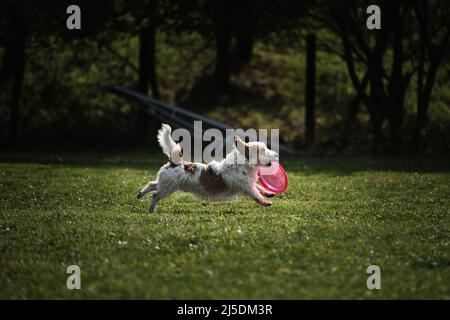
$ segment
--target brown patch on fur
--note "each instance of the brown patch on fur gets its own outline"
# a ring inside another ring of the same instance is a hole
[[[197,168],[197,166],[193,163],[188,163],[188,162],[183,164],[184,171],[187,173],[194,174],[196,172]]]
[[[209,167],[206,168],[206,169],[201,172],[199,180],[205,189],[205,190],[213,194],[217,194],[222,192],[226,190],[227,187],[224,180],[223,179],[221,175],[216,174],[214,170]]]
[[[167,164],[166,163],[164,167],[167,169],[170,168],[174,168],[178,165],[176,164],[170,160]]]

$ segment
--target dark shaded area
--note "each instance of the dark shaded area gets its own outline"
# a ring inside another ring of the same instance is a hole
[[[305,131],[305,137],[307,145],[313,145],[315,138],[315,102],[316,88],[315,84],[316,80],[316,36],[313,34],[308,34],[306,41],[307,45],[306,64],[306,101],[305,124],[306,122]]]
[[[181,1],[169,0],[97,1],[77,1],[81,11],[81,30],[68,30],[66,26],[68,1],[5,0],[0,3],[0,142],[3,147],[23,148],[32,145],[51,146],[90,145],[155,146],[155,134],[161,123],[144,109],[102,91],[104,85],[115,83],[173,104],[178,104],[237,127],[280,127],[282,143],[316,155],[343,154],[437,155],[450,153],[450,70],[449,66],[450,8],[445,0],[364,1],[254,0]],[[366,11],[370,4],[380,7],[381,29],[369,30],[366,24],[372,13]]]
[[[301,158],[283,155],[283,167],[291,174],[297,174],[301,176],[306,176],[318,173],[333,176],[342,176],[351,175],[358,172],[382,172],[435,173],[441,172],[445,173],[450,172],[450,162],[448,158],[421,158],[407,159],[395,157],[382,157],[378,158],[362,157],[323,157],[319,158],[307,157]],[[10,152],[0,156],[0,163],[15,163],[49,165],[58,165],[67,167],[88,168],[125,168],[155,171],[168,161],[165,155],[142,151],[138,152],[134,150],[94,150],[86,151],[82,149],[70,151],[54,151]]]

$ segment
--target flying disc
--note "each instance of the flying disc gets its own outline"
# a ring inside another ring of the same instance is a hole
[[[272,161],[270,167],[262,167],[259,169],[257,174],[258,180],[262,187],[276,194],[281,194],[286,190],[288,183],[287,175],[281,165],[277,161]]]

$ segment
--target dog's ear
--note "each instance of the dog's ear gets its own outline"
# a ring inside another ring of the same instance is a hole
[[[234,147],[237,148],[244,146],[245,146],[245,142],[238,136],[236,136],[238,135],[234,136]]]
[[[235,142],[235,148],[237,148],[238,149],[240,153],[244,154],[247,160],[249,159],[250,149],[250,148],[247,143],[244,142],[239,136],[235,136],[234,140]]]

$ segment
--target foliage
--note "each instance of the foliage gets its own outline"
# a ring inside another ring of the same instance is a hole
[[[252,11],[258,17],[254,22],[252,54],[250,61],[231,73],[229,90],[218,94],[214,89],[214,75],[217,62],[216,33],[217,24],[216,7],[207,1],[167,1],[159,0],[156,15],[156,72],[162,100],[205,114],[236,126],[261,127],[280,127],[283,142],[303,150],[305,71],[305,48],[304,39],[307,33],[314,32],[318,39],[317,70],[317,142],[309,151],[316,154],[331,153],[368,153],[374,139],[370,113],[366,107],[368,101],[360,101],[352,116],[352,106],[358,93],[349,75],[342,47],[342,34],[323,22],[321,14],[331,15],[339,11],[330,10],[330,3],[326,1],[260,1],[228,2],[231,7],[251,4]],[[80,33],[65,30],[65,1],[53,6],[51,1],[37,1],[27,10],[17,10],[28,1],[7,1],[2,4],[0,30],[0,61],[4,60],[7,40],[13,35],[10,23],[27,18],[25,71],[23,89],[20,98],[20,121],[19,130],[24,144],[94,144],[128,144],[135,139],[137,106],[103,91],[102,86],[113,83],[138,90],[139,58],[139,30],[150,23],[146,9],[151,1],[82,2],[84,27]],[[438,70],[423,132],[426,148],[421,151],[430,154],[448,154],[450,142],[449,75],[449,53],[448,49]],[[419,89],[417,72],[413,72],[406,92],[401,126],[404,148],[409,145],[416,121],[418,94]],[[2,84],[0,76],[0,140],[2,144],[8,142],[8,125],[11,101],[11,84]],[[439,31],[430,43],[436,43],[443,37],[446,11],[437,6],[438,2],[430,1],[435,18],[431,26]],[[405,48],[416,52],[420,37],[413,22],[406,27]],[[365,19],[365,1],[351,1],[352,18],[359,23]],[[230,19],[238,24],[232,26],[234,36],[230,45],[230,51],[238,50],[239,21],[242,17],[233,15]],[[380,130],[381,141],[388,142],[392,126],[384,123]],[[355,58],[356,76],[362,79],[366,70],[364,62]],[[405,64],[405,69],[409,72],[417,67],[418,54],[413,54]],[[390,48],[385,55],[385,73],[389,73],[394,53]],[[372,45],[374,38],[367,30],[363,30],[367,43]],[[408,10],[408,22],[416,20],[413,12]],[[361,58],[360,48],[353,46],[352,51]],[[388,144],[384,142],[382,151],[386,151]],[[429,66],[428,62],[424,64],[425,72]],[[333,25],[332,16],[327,22]],[[362,22],[358,30],[366,26]]]

